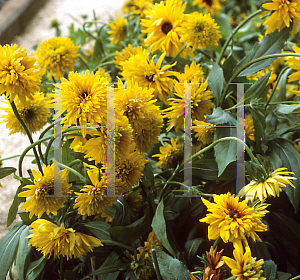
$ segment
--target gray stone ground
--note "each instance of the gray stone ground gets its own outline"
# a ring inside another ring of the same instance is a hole
[[[62,36],[67,36],[69,24],[74,23],[78,28],[79,24],[73,18],[81,20],[81,15],[87,15],[89,20],[93,20],[93,9],[97,17],[100,17],[101,21],[107,21],[110,16],[114,16],[116,13],[120,13],[120,8],[123,4],[125,0],[109,0],[111,1],[102,0],[48,0],[44,6],[32,19],[27,26],[24,33],[14,39],[13,43],[25,47],[30,54],[33,50],[32,47],[37,44],[54,36],[56,31],[49,28],[51,19],[56,18],[61,25]],[[9,228],[6,228],[6,220],[8,211],[13,199],[16,190],[20,181],[14,180],[12,175],[0,180],[3,188],[0,188],[1,199],[0,208],[0,239],[4,236],[13,225]],[[10,131],[6,128],[4,123],[0,123],[0,153],[2,158],[14,155],[21,154],[24,149],[29,145],[29,141],[26,136],[19,134],[8,135]],[[23,167],[23,173],[27,174],[27,169],[37,169],[36,165],[30,164],[33,158],[27,157],[24,162]],[[18,158],[3,161],[3,166],[12,166],[17,168],[18,162]],[[0,107],[6,107],[3,103],[4,97],[0,95]],[[39,133],[33,135],[34,140],[37,140]],[[0,116],[4,111],[0,109]],[[17,219],[14,224],[20,220]]]

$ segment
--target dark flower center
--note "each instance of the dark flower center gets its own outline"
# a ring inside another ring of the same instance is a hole
[[[155,75],[148,75],[150,76],[146,75],[146,78],[148,82],[154,82],[153,76]]]
[[[80,97],[82,99],[86,99],[87,98],[89,94],[87,92],[83,92]]]
[[[195,27],[195,33],[202,33],[204,29],[204,24],[202,23],[198,23]]]
[[[213,3],[212,4],[212,0],[204,0],[204,1],[207,5],[211,7]]]
[[[172,24],[170,22],[166,22],[162,25],[161,29],[163,33],[167,35],[169,31],[173,28]]]
[[[229,209],[229,214],[231,218],[236,218],[234,217],[239,218],[240,218],[240,214],[237,210],[233,209]]]

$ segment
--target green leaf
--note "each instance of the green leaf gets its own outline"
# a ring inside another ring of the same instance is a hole
[[[94,271],[91,275],[104,275],[109,273],[113,273],[122,269],[122,270],[128,268],[128,264],[120,263],[116,263],[118,264],[107,265],[103,267],[102,266],[98,269]]]
[[[226,58],[226,59],[222,66],[223,71],[224,75],[225,81],[228,82],[232,76],[234,67],[236,66],[237,62],[237,61],[232,53]]]
[[[121,264],[119,265],[124,265],[124,263],[121,263],[120,262],[120,258],[118,254],[114,251],[112,251],[103,263],[99,269],[100,269],[100,271],[104,269],[111,264],[114,264],[119,263]],[[111,272],[108,274],[103,274],[99,276],[98,275],[98,280],[104,280],[113,279],[117,279],[118,274],[119,276],[120,271],[114,271],[116,272]]]
[[[286,28],[280,31],[275,31],[264,36],[262,40],[254,45],[254,46],[248,53],[237,65],[234,70],[235,73],[246,64],[251,61],[255,60],[255,59],[260,57],[277,53],[281,53],[281,49],[282,49],[289,36],[290,29]],[[271,64],[276,58],[276,57],[263,60],[251,65],[249,68],[242,72],[239,76],[246,76],[257,72],[265,68]]]
[[[225,170],[228,164],[234,161],[236,161],[236,156],[237,146],[236,141],[232,140],[228,141],[224,141],[219,143],[214,146],[214,149],[216,161],[218,165],[218,176],[220,176]],[[217,140],[226,137],[232,137],[232,136],[236,137],[236,128],[217,128],[215,131],[214,140]]]
[[[114,203],[116,207],[116,212],[115,216],[111,225],[111,227],[120,226],[126,226],[130,224],[131,220],[131,214],[129,206],[127,202],[123,197],[119,197],[118,200],[114,201]]]
[[[289,278],[293,275],[292,274],[284,272],[277,271],[277,279],[280,280],[286,280],[291,279]]]
[[[276,107],[275,111],[278,113],[285,114],[289,114],[291,113],[296,109],[300,107],[299,103],[298,105],[292,105],[282,104],[278,104]]]
[[[36,280],[40,274],[43,270],[46,264],[47,261],[48,260],[43,257],[41,257],[41,258],[35,261],[30,263],[27,271],[25,280]]]
[[[22,188],[28,184],[25,183],[21,183],[21,184],[18,188],[15,195],[12,203],[9,210],[7,218],[7,227],[9,227],[15,219],[18,211],[18,206],[19,206],[21,202],[25,202],[26,198],[20,197],[18,197],[18,194],[24,189]]]
[[[222,69],[217,63],[213,62],[213,66],[208,77],[208,83],[211,90],[212,90],[215,101],[216,106],[219,106],[220,98],[223,88],[224,80],[223,71]]]
[[[287,78],[290,73],[292,69],[290,67],[288,70],[284,72],[284,73],[281,77],[279,81],[278,88],[280,89],[275,91],[271,100],[273,102],[287,101],[286,100],[286,86]]]
[[[186,242],[184,246],[185,252],[186,258],[187,256],[188,263],[192,263],[191,262],[193,258],[197,252],[198,249],[200,245],[204,240],[203,238],[197,238],[190,240]]]
[[[221,107],[217,107],[213,112],[211,115],[207,115],[204,121],[208,123],[214,124],[217,125],[224,124],[232,121],[233,120],[234,120],[232,116],[228,113],[223,111]]]
[[[66,165],[68,166],[71,161],[75,160],[75,157],[70,153],[74,152],[70,149],[70,145],[66,142],[64,142],[61,149],[62,159],[62,164]],[[71,171],[68,176],[68,178],[70,182],[75,181],[79,178],[74,174]],[[80,171],[77,166],[78,165],[73,165],[72,168],[79,172],[81,172]]]
[[[289,199],[295,210],[296,212],[299,205],[300,189],[300,154],[289,142],[284,140],[279,140],[281,141],[275,141],[271,142],[272,152],[276,153],[281,160],[282,162],[282,166],[287,168],[287,172],[288,171],[294,172],[293,178],[294,177],[298,179],[293,181],[295,188],[289,186],[284,189]]]
[[[31,249],[31,248],[28,244],[29,239],[25,237],[27,237],[30,234],[28,225],[26,226],[22,232],[19,239],[19,243],[17,252],[16,261],[16,266],[18,274],[19,280],[25,280],[26,264],[26,259]]]
[[[215,21],[220,28],[219,27],[220,35],[223,37],[227,38],[230,34],[232,30],[232,26],[230,22],[229,16],[223,13],[222,13],[217,17],[216,17]]]
[[[84,226],[87,230],[101,240],[111,240],[110,234],[108,232],[110,225],[105,223],[101,221],[93,221],[91,222],[85,223]]]
[[[266,260],[267,261],[264,261],[263,268],[264,276],[267,278],[265,279],[272,280],[276,280],[276,275],[277,265],[271,260]]]
[[[190,280],[190,272],[183,263],[179,260],[170,256],[166,253],[164,252],[160,249],[152,245],[150,249],[155,249],[160,273],[161,275],[163,280]],[[152,257],[153,259],[153,254]]]
[[[8,176],[16,171],[16,168],[12,167],[4,167],[0,168],[0,179],[2,179]]]
[[[117,241],[125,243],[129,243],[133,242],[143,235],[148,234],[151,230],[151,221],[152,219],[149,211],[149,207],[148,207],[144,216],[137,220],[133,223],[127,226],[118,226],[109,228],[109,232],[117,238]]]
[[[271,72],[270,70],[269,72],[264,75],[264,76],[260,78],[246,91],[244,96],[245,102],[246,103],[250,103],[245,101],[250,98],[251,98],[251,100],[259,99],[265,100],[269,89],[269,85],[267,85]]]
[[[143,173],[144,175],[142,181],[144,186],[147,187],[151,187],[153,188],[155,184],[154,179],[154,177],[151,163],[149,161],[145,166]]]
[[[254,110],[250,108],[249,109],[250,113],[253,119],[253,121],[255,132],[255,140],[256,148],[259,148],[261,142],[261,138],[263,138],[265,133],[265,117],[262,112],[258,109]]]
[[[204,179],[205,180],[234,180],[236,177],[236,164],[234,163],[228,165],[225,170],[221,176],[218,176],[218,165],[215,159],[214,152],[212,151],[207,151],[204,155],[203,157],[199,158],[193,162],[192,166],[193,176]]]
[[[4,236],[0,243],[0,268],[1,266],[0,275],[0,280],[5,280],[7,274],[9,270],[12,265],[13,260],[19,241],[20,236],[22,232],[26,227],[22,222],[19,222]]]
[[[174,256],[175,256],[175,253],[169,242],[167,235],[165,218],[164,217],[164,207],[163,200],[161,200],[161,201],[158,205],[151,225],[157,237],[164,247]]]

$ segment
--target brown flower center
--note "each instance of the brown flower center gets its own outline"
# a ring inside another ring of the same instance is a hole
[[[154,78],[153,80],[154,75],[148,75],[150,76],[146,75],[146,78],[148,82],[154,82]]]
[[[211,7],[213,3],[212,4],[213,0],[205,0],[204,2],[209,6]]]
[[[34,115],[34,111],[29,108],[30,109],[24,109],[20,111],[20,114],[25,121],[28,121],[34,118],[35,114]]]
[[[237,210],[233,209],[229,209],[229,216],[232,218],[240,218],[241,217],[239,212]]]
[[[167,35],[169,31],[173,28],[172,24],[170,22],[166,22],[162,25],[161,29],[163,33]]]

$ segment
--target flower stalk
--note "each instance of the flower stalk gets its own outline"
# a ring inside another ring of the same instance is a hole
[[[24,129],[28,137],[31,144],[35,143],[34,142],[32,138],[31,134],[27,126],[21,117],[18,111],[14,102],[13,100],[11,103],[10,102],[13,111],[16,117]],[[38,167],[41,173],[43,174],[43,171],[38,154],[36,149],[34,145],[33,148],[34,156],[35,156]],[[19,174],[21,178],[22,176],[22,169],[19,169]]]

